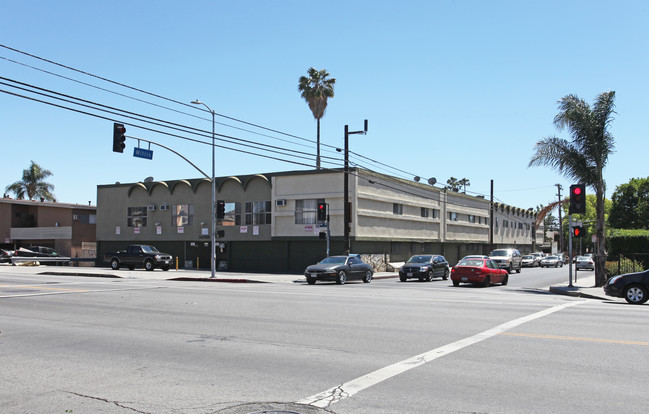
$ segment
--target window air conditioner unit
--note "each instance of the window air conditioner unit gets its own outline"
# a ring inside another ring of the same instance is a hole
[[[167,210],[169,209],[168,204],[164,203],[166,204],[161,204],[160,206],[160,210],[162,211]]]
[[[155,205],[151,204],[152,205],[148,205],[148,211],[155,211],[156,207]]]
[[[284,199],[277,199],[276,202],[276,206],[280,207],[285,206],[286,206],[286,200]]]

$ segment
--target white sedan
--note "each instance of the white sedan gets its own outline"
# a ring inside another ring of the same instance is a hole
[[[541,260],[540,266],[543,267],[563,267],[563,261],[560,257],[556,256],[547,256]]]
[[[594,262],[591,257],[584,256],[580,256],[576,258],[575,263],[576,263],[575,270],[583,270],[587,269],[590,270],[594,270],[595,265]]]

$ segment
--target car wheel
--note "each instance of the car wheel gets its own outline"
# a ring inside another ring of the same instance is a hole
[[[508,283],[508,275],[505,275],[503,280],[501,284],[504,286],[506,286]]]
[[[520,273],[522,268],[522,264],[521,264],[516,271],[518,273]]]
[[[507,269],[507,272],[511,274],[513,270],[512,264],[510,263],[511,264],[507,267],[506,271]]]
[[[166,265],[165,264],[162,268],[163,271],[168,271],[170,268],[170,266]]]
[[[631,285],[626,287],[624,293],[624,297],[627,302],[631,304],[642,304],[646,302],[649,298],[649,293],[647,290],[647,288],[641,285]]]
[[[134,270],[135,266],[131,265],[128,265],[128,269],[130,270]]]
[[[442,278],[444,279],[442,280],[448,280],[449,276],[449,272],[448,269],[449,268],[445,269],[444,274]]]
[[[490,280],[490,276],[487,276],[484,281],[482,285],[484,287],[489,287],[491,283]]]
[[[370,283],[372,279],[373,276],[371,271],[369,270],[367,270],[362,280],[363,280],[364,283]]]
[[[113,258],[110,263],[111,269],[116,270],[118,270],[120,267],[119,260],[115,258]]]
[[[405,282],[407,281],[407,277],[404,275],[400,275],[399,278],[401,282]]]
[[[453,285],[453,286],[458,287],[460,284],[460,282],[458,281],[452,281]]]
[[[314,285],[316,283],[316,279],[311,277],[307,277],[306,280],[309,285]]]
[[[345,271],[344,270],[340,270],[338,273],[336,281],[336,283],[340,285],[344,285],[347,279],[347,276]]]
[[[146,261],[144,266],[147,271],[153,271],[154,269],[154,264],[152,260],[148,260]]]
[[[433,277],[433,274],[431,270],[428,270],[424,279],[424,280],[429,282],[432,281]]]

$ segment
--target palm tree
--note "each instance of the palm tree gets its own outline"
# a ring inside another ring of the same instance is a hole
[[[466,195],[466,187],[469,186],[470,186],[470,180],[465,178],[459,180],[459,184],[464,187],[464,191],[463,191]]]
[[[324,69],[319,71],[312,67],[307,70],[308,76],[303,76],[299,78],[298,91],[302,92],[300,97],[304,98],[312,112],[313,115],[317,122],[317,147],[316,168],[320,170],[320,120],[324,115],[327,105],[327,100],[334,97],[334,85],[336,80],[333,78],[329,78],[329,73]]]
[[[535,146],[535,153],[529,162],[529,166],[548,166],[567,177],[594,189],[596,197],[596,251],[595,266],[596,286],[602,286],[606,283],[605,266],[606,256],[605,249],[604,216],[605,181],[603,175],[603,170],[607,163],[609,156],[614,151],[614,139],[608,128],[613,119],[615,92],[609,91],[599,94],[592,108],[586,102],[574,95],[567,95],[559,101],[559,113],[555,116],[554,123],[559,130],[567,129],[572,137],[571,141],[555,137],[549,137],[537,142]]]
[[[24,199],[25,194],[30,201],[37,197],[49,201],[56,201],[52,192],[54,188],[52,184],[42,181],[53,174],[49,170],[43,169],[32,161],[28,169],[23,170],[22,180],[14,183],[6,187],[6,191],[13,192],[16,196],[17,199]]]

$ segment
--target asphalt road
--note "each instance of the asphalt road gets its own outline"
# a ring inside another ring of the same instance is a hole
[[[453,288],[449,281],[399,283],[398,279],[375,280],[370,284],[352,282],[342,286],[331,284],[240,284],[111,279],[0,274],[0,411],[10,413],[250,413],[268,410],[309,413],[551,413],[646,412],[649,339],[649,305],[634,306],[615,301],[588,300],[554,295],[540,289],[568,275],[566,269],[525,269],[511,278],[508,286]]]

